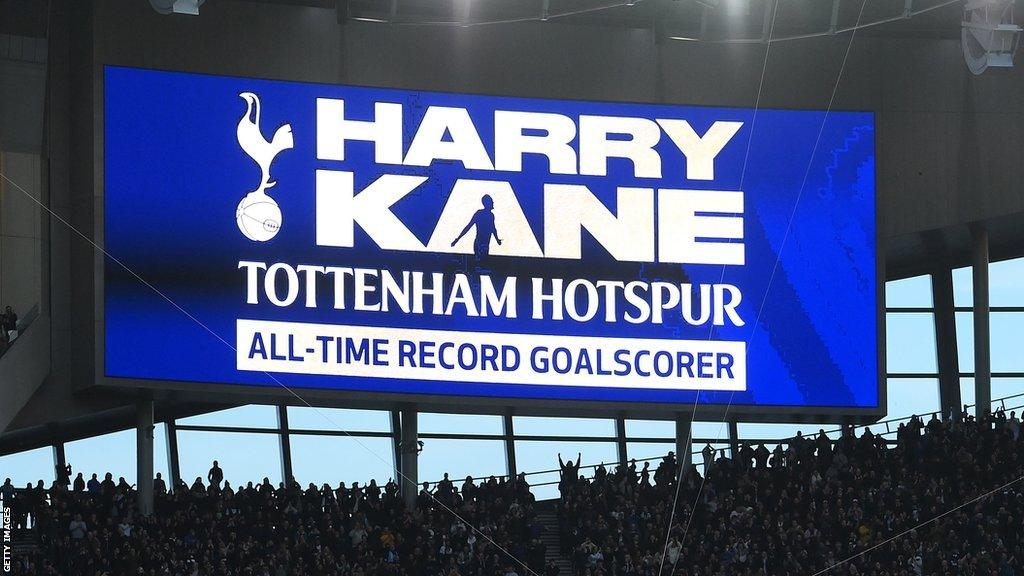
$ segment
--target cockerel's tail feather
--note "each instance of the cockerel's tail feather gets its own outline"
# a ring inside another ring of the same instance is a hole
[[[286,124],[278,128],[273,137],[271,144],[274,150],[277,152],[293,148],[294,144],[293,136],[290,125]]]

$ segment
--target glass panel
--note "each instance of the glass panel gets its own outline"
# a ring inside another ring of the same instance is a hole
[[[442,413],[419,413],[418,418],[418,429],[420,433],[472,434],[484,434],[499,435],[503,434],[502,416],[496,415],[440,414]]]
[[[694,451],[695,453],[692,457],[692,461],[695,467],[703,474],[705,471],[705,463],[702,451],[709,444],[703,443],[699,445],[694,445]],[[723,450],[731,457],[731,452],[730,445],[725,443],[712,443],[711,446],[714,452],[711,454],[712,462],[720,457]]]
[[[842,433],[838,431],[841,424],[812,424],[738,423],[738,433],[740,439],[781,440],[792,438],[799,432],[808,437],[816,437],[821,429],[828,431],[829,438],[838,438]]]
[[[989,280],[990,306],[1024,306],[1024,257],[1000,262],[991,263],[989,267]]]
[[[275,406],[263,405],[247,405],[176,420],[179,426],[211,426],[276,429],[279,425]]]
[[[1008,410],[1015,410],[1019,416],[1024,405],[1024,391],[1024,379],[1014,378],[992,378],[991,397],[993,401],[992,408],[997,409],[1003,406]],[[975,379],[970,377],[960,378],[961,404],[969,404],[973,406],[968,412],[975,415],[976,413],[973,407],[976,399],[975,388]],[[1003,402],[996,402],[1004,398],[1008,398]]]
[[[1024,306],[1024,258],[990,263],[989,268],[989,284],[990,306]],[[953,270],[954,294],[954,305],[960,307],[973,307],[973,289],[972,266]]]
[[[65,444],[65,461],[72,466],[73,478],[78,472],[82,472],[87,481],[94,472],[102,482],[106,473],[110,472],[116,484],[121,476],[130,484],[136,484],[136,431],[132,429],[71,442]]]
[[[709,440],[723,440],[728,441],[728,422],[720,421],[718,422],[694,422],[692,425],[692,439],[699,439],[704,441]]]
[[[954,293],[954,305],[958,307],[973,307],[973,289],[972,266],[952,270],[952,274]]]
[[[44,481],[45,486],[49,487],[55,478],[55,463],[52,447],[44,447],[28,451],[16,453],[0,457],[0,482],[5,482],[9,477],[15,487],[23,488],[30,483],[34,484],[40,480]]]
[[[166,424],[160,423],[154,427],[154,475],[160,473],[165,481],[166,485],[171,488],[170,474],[169,469],[168,450],[166,428]]]
[[[505,454],[504,441],[498,440],[424,439],[424,449],[420,456],[418,465],[420,481],[434,482],[442,479],[445,472],[459,487],[466,476],[472,476],[476,479],[508,474]]]
[[[653,483],[653,472],[657,467],[661,459],[671,451],[675,451],[675,443],[657,443],[627,442],[627,452],[628,458],[641,461],[650,459],[651,474]],[[638,468],[642,470],[643,464],[638,461]]]
[[[236,487],[250,481],[258,484],[265,476],[276,486],[281,480],[281,465],[280,438],[278,434],[270,433],[255,433],[188,431],[178,430],[178,440],[181,479],[191,485],[198,476],[207,485],[207,474],[213,461],[217,460],[224,473],[224,479]]]
[[[381,487],[393,478],[397,478],[394,462],[393,444],[390,438],[368,437],[358,438],[343,436],[324,436],[300,434],[290,436],[293,472],[296,480],[304,487],[312,482],[319,486],[325,483],[335,486],[342,481],[349,485],[354,482],[364,485],[374,478]]]
[[[888,410],[885,419],[890,420],[896,418],[908,418],[915,414],[922,417],[926,421],[930,418],[930,414],[941,410],[939,395],[938,379],[910,379],[888,378],[887,394]],[[872,430],[878,433],[883,430]]]
[[[361,431],[391,433],[390,413],[386,411],[311,407],[299,407],[289,406],[288,411],[288,425],[290,429],[295,430]]]
[[[892,373],[937,373],[937,364],[933,313],[888,313],[886,319],[887,372]]]
[[[1024,357],[1021,353],[1019,336],[1024,330],[1024,313],[1010,312],[990,312],[990,323],[991,366],[993,373],[1006,372],[1024,372]],[[956,317],[957,347],[959,368],[961,372],[973,372],[975,368],[974,359],[974,349],[973,312],[957,312]]]
[[[1006,372],[1024,372],[1024,356],[1021,345],[1020,335],[1024,333],[1024,313],[1014,312],[990,312],[990,329],[991,369],[993,373]],[[993,398],[998,397],[993,393]]]
[[[528,473],[527,480],[533,487],[532,491],[537,499],[550,499],[558,497],[557,483],[559,479],[558,455],[560,452],[564,461],[571,459],[575,462],[581,452],[583,466],[605,463],[606,467],[617,465],[617,449],[615,443],[585,442],[523,441],[515,441],[517,468]],[[593,468],[581,468],[581,475],[592,476]],[[531,471],[556,470],[543,474],[529,474]],[[546,482],[554,482],[548,486],[535,486]]]
[[[957,312],[955,315],[958,363],[960,372],[974,372],[974,352],[973,329],[973,321],[972,312]]]
[[[1024,387],[1024,379],[1014,378],[993,378],[991,396],[993,400],[1007,399],[995,406],[1005,406],[1006,410],[1017,409],[1024,405]]]
[[[976,415],[976,411],[974,407],[976,401],[976,397],[974,383],[974,378],[965,377],[960,379],[961,403],[961,407],[964,405],[969,405],[970,407],[967,411],[969,414]]]
[[[516,435],[531,435],[605,437],[614,438],[616,434],[614,421],[610,419],[582,418],[563,418],[514,416],[513,421],[513,428]]]
[[[887,282],[885,288],[885,305],[889,308],[932,308],[931,277],[928,275],[915,277]]]
[[[675,438],[675,422],[671,421],[637,420],[631,420],[627,419],[625,422],[625,431],[627,438]]]

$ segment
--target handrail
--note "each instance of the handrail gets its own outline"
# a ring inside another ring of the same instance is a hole
[[[849,429],[855,433],[859,429],[863,429],[884,424],[887,431],[876,433],[882,436],[893,434],[898,431],[898,427],[893,427],[889,424],[909,422],[914,416],[931,416],[940,417],[944,414],[940,411],[919,414],[859,425],[853,425]],[[1005,411],[1011,410],[1024,409],[1024,403],[1008,407],[1006,405],[1006,401],[1015,398],[1024,398],[1024,393],[1020,393],[992,400],[992,404],[1000,403],[1000,410]],[[560,468],[519,473],[526,476],[561,472]],[[782,445],[796,436],[791,436],[786,438],[772,439],[753,439],[762,443],[774,441]],[[645,458],[632,458],[628,460],[640,463],[664,459],[664,455]],[[478,476],[473,476],[474,479],[497,478],[509,478],[508,474],[489,474]],[[578,469],[594,469],[605,464],[603,462],[598,464],[581,465]],[[824,430],[826,435],[843,432],[844,428],[840,427],[836,429]],[[536,487],[557,484],[558,480],[532,485],[530,487]],[[695,450],[690,453],[691,457],[703,454],[700,450]],[[976,408],[976,404],[964,404],[964,408]],[[440,481],[426,482],[429,486],[436,486]],[[666,441],[673,440],[666,437]],[[454,482],[456,478],[448,480]],[[813,437],[809,435],[805,437]]]

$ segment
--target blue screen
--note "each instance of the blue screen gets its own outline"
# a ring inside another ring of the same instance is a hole
[[[877,408],[878,372],[874,122],[872,113],[768,110],[532,99],[276,81],[109,67],[105,69],[104,233],[105,373],[111,377],[390,393],[625,402],[727,404],[752,407]]]

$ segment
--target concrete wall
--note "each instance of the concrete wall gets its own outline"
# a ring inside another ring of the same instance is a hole
[[[41,304],[42,227],[39,204],[42,188],[41,177],[43,173],[39,154],[0,152],[0,170],[10,181],[0,178],[0,309],[9,305],[22,318],[30,309]]]

